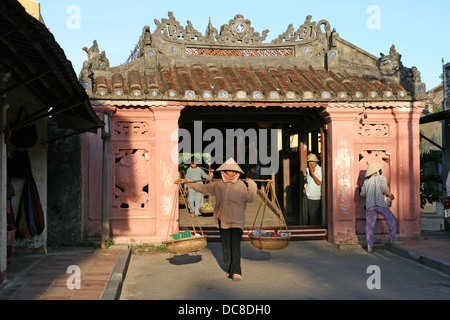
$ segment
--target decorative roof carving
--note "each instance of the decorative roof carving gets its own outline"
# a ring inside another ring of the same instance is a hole
[[[255,32],[253,27],[251,27],[251,22],[249,19],[245,19],[242,15],[239,14],[234,17],[235,18],[230,20],[228,25],[222,25],[219,34],[215,34],[215,37],[219,43],[238,43],[240,42],[245,44],[254,43],[260,43],[265,40],[269,31],[267,29],[262,32],[262,36],[257,32]]]
[[[240,44],[244,45],[255,44],[261,44],[268,37],[269,29],[262,30],[262,34],[254,30],[249,19],[245,19],[243,15],[239,14],[235,15],[234,19],[229,20],[229,24],[225,24],[220,27],[220,32],[213,26],[210,20],[204,36],[193,27],[191,22],[187,20],[187,26],[183,27],[174,17],[173,12],[168,12],[169,19],[164,18],[159,21],[155,19],[156,28],[151,37],[160,37],[165,40],[202,43],[207,44],[211,44],[211,42],[216,42],[220,44]],[[295,31],[291,23],[285,32],[272,41],[272,43],[293,42],[305,40],[311,41],[323,34],[330,35],[330,25],[328,21],[322,20],[317,23],[311,20],[312,16],[308,15],[304,23]]]
[[[388,55],[384,55],[383,53],[380,53],[381,56],[378,60],[376,64],[379,69],[381,75],[386,78],[392,78],[397,80],[404,87],[409,91],[414,93],[414,96],[419,95],[425,94],[425,85],[421,81],[421,77],[420,73],[416,67],[409,68],[405,67],[401,61],[402,55],[398,53],[394,45],[392,45]]]
[[[83,70],[84,69],[107,70],[110,68],[109,61],[106,57],[105,51],[99,52],[99,50],[98,45],[96,39],[95,41],[94,39],[93,44],[90,48],[84,47],[83,46],[83,50],[87,53],[88,57],[88,60],[84,62]]]
[[[325,19],[315,23],[309,14],[304,23],[296,30],[291,23],[284,33],[270,43],[263,43],[269,31],[255,32],[249,20],[239,14],[216,30],[210,19],[204,35],[194,28],[190,21],[183,27],[170,11],[167,19],[155,20],[156,28],[153,33],[145,26],[138,43],[127,63],[110,68],[104,52],[99,53],[96,40],[90,49],[84,48],[88,55],[81,74],[81,81],[93,80],[91,95],[100,99],[169,100],[225,103],[231,101],[273,102],[352,101],[386,101],[420,99],[425,95],[425,86],[420,81],[420,74],[417,69],[403,67],[401,56],[393,45],[388,55],[381,54],[379,59],[342,39]]]
[[[328,21],[324,20],[319,21],[319,23],[311,22],[312,15],[308,15],[304,23],[295,31],[292,24],[290,24],[285,32],[280,35],[276,39],[272,40],[272,43],[292,42],[304,40],[305,41],[312,40],[316,39],[319,35],[324,34],[330,34],[330,25]],[[324,32],[322,32],[322,25],[324,29]]]
[[[401,59],[402,55],[398,53],[396,49],[395,50],[395,45],[392,45],[390,49],[389,54],[387,55],[380,53],[381,56],[377,62],[377,66],[379,67],[380,71],[383,75],[390,76],[396,75],[399,70],[404,67],[401,61]]]
[[[181,40],[188,41],[199,40],[203,40],[206,38],[194,28],[189,20],[187,22],[188,24],[185,29],[174,17],[173,12],[168,12],[169,19],[162,18],[160,23],[156,18],[154,21],[157,27],[155,31],[152,36],[155,37],[161,36],[165,40]]]

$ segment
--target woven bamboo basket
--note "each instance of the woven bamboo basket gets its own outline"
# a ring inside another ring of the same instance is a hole
[[[166,247],[169,252],[175,254],[184,254],[201,250],[205,247],[207,243],[206,238],[206,234],[201,236],[192,236],[192,237],[173,240],[164,241],[163,243]]]
[[[268,237],[249,235],[250,241],[252,245],[263,250],[283,250],[287,247],[289,243],[290,237]]]
[[[268,182],[262,192],[258,192],[258,194],[263,200],[259,208],[255,217],[253,225],[252,230],[255,230],[255,226],[262,207],[263,205],[262,216],[260,223],[260,230],[263,230],[263,225],[264,217],[266,209],[269,205],[274,209],[274,213],[277,217],[279,222],[279,226],[278,233],[286,233],[288,236],[274,237],[267,237],[259,235],[254,235],[253,232],[248,234],[251,244],[256,247],[263,250],[283,250],[289,245],[290,236],[286,222],[282,211],[279,205],[273,186],[273,180],[259,180],[263,182]],[[272,199],[269,198],[269,195],[272,195]]]
[[[200,208],[199,211],[202,215],[212,215],[214,212],[214,208],[210,208],[206,209]]]

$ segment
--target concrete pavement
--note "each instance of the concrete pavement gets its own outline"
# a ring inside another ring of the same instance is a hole
[[[262,251],[253,247],[248,241],[242,244],[243,281],[236,283],[226,278],[222,263],[220,243],[208,243],[207,247],[199,252],[185,255],[157,254],[131,255],[129,250],[81,248],[67,248],[49,249],[48,253],[18,255],[13,252],[7,274],[7,281],[0,285],[0,300],[62,300],[169,299],[173,300],[182,299],[206,300],[215,299],[263,299],[267,300],[290,299],[450,299],[450,232],[433,227],[422,231],[422,236],[419,240],[399,241],[392,246],[376,247],[372,255],[362,249],[340,250],[326,241],[292,241],[285,251]],[[380,266],[382,290],[370,290],[367,286],[368,277],[367,268],[372,265]],[[414,270],[414,279],[404,277]],[[77,269],[69,269],[70,266],[79,266],[77,275]],[[78,275],[80,288],[75,287]]]
[[[162,254],[148,255],[132,255],[120,298],[124,300],[194,300],[198,301],[211,300],[273,300],[360,299],[450,299],[450,276],[422,266],[380,247],[376,247],[371,255],[362,249],[341,250],[324,240],[291,242],[285,251],[262,251],[254,247],[248,242],[242,243],[242,257],[243,281],[235,282],[227,278],[222,261],[220,243],[208,243],[206,248],[196,253],[181,255]],[[371,290],[367,284],[371,275],[370,266],[379,266],[381,290]]]

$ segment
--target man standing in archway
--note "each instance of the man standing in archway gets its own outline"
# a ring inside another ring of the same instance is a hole
[[[321,225],[321,218],[319,214],[319,210],[321,202],[321,194],[322,172],[321,168],[318,164],[319,160],[315,154],[310,153],[307,158],[308,167],[306,169],[306,180],[304,190],[303,190],[306,196],[306,211],[303,215],[303,223],[311,225]]]

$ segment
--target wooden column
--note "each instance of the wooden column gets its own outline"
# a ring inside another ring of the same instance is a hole
[[[282,150],[283,172],[283,199],[284,213],[287,220],[292,214],[292,202],[291,204],[292,196],[292,192],[290,180],[290,131],[284,128],[282,131]]]

